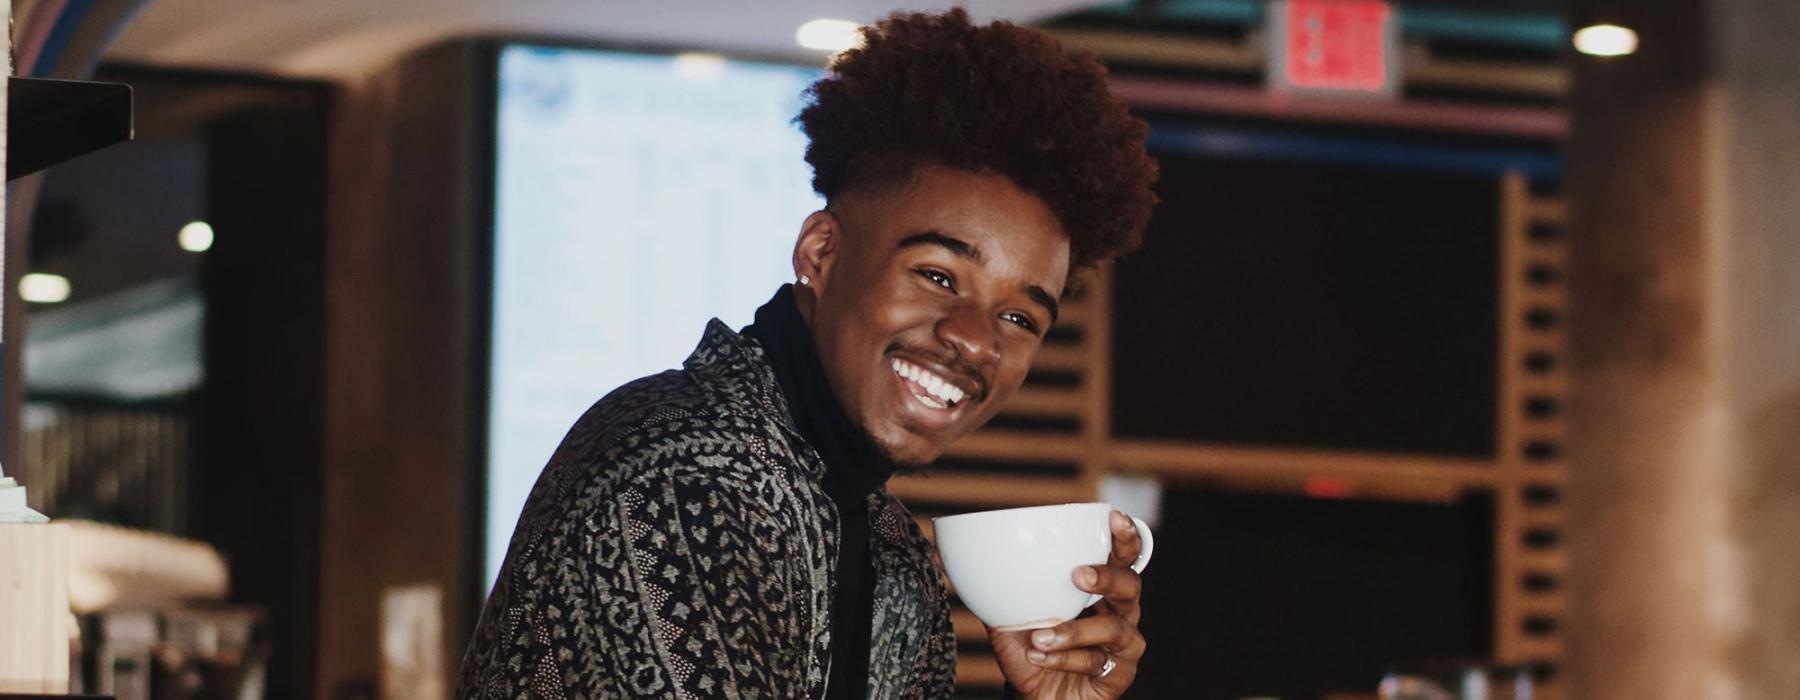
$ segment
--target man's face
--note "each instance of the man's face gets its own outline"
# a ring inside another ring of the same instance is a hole
[[[846,413],[898,464],[919,466],[933,462],[951,442],[985,424],[1020,387],[1053,317],[1069,271],[1070,240],[1043,200],[1022,190],[1005,177],[925,164],[903,185],[838,196],[830,212],[810,216],[794,253],[797,272],[810,277],[810,285],[800,288],[800,306],[813,331],[829,382]]]

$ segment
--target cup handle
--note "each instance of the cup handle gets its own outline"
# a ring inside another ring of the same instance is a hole
[[[1154,539],[1152,531],[1144,520],[1128,514],[1133,523],[1141,543],[1141,549],[1139,555],[1130,567],[1134,571],[1141,574],[1149,563],[1154,549]],[[1102,596],[1098,594],[1090,594],[1090,598],[1083,607],[1090,607],[1101,600]]]

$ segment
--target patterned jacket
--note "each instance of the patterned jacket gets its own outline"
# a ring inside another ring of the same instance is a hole
[[[830,620],[838,531],[836,509],[821,487],[823,460],[800,437],[760,346],[714,320],[683,368],[640,379],[609,394],[577,421],[540,476],[522,513],[499,578],[488,600],[462,666],[457,697],[636,698],[818,698],[824,693],[830,657]],[[955,654],[945,590],[921,531],[903,506],[883,488],[870,496],[870,558],[876,579],[869,698],[945,698],[951,695]]]

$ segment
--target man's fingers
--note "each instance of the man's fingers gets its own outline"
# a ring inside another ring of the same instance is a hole
[[[1141,657],[1145,649],[1145,641],[1134,625],[1117,615],[1098,615],[1093,617],[1081,618],[1060,624],[1054,627],[1032,631],[1030,641],[1032,649],[1037,651],[1054,652],[1082,649],[1098,649],[1125,660],[1135,660]]]
[[[1034,665],[1047,669],[1092,676],[1098,674],[1103,668],[1108,656],[1103,650],[1083,649],[1053,652],[1049,652],[1033,649],[1027,653],[1027,659]]]
[[[1137,530],[1131,518],[1123,512],[1115,510],[1111,513],[1109,522],[1112,536],[1112,548],[1109,558],[1109,564],[1115,566],[1129,567],[1135,562],[1141,551],[1142,543]]]
[[[1141,596],[1142,580],[1136,572],[1127,567],[1117,566],[1088,566],[1077,568],[1074,573],[1074,583],[1082,590],[1100,595],[1108,602],[1121,609],[1135,609]]]

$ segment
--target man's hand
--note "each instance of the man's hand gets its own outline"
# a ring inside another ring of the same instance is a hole
[[[1105,700],[1119,697],[1132,683],[1147,645],[1139,631],[1141,580],[1129,565],[1137,559],[1142,544],[1130,518],[1117,510],[1109,516],[1114,546],[1106,566],[1079,567],[1071,574],[1078,588],[1104,597],[1083,617],[1046,629],[1012,632],[988,632],[1001,669],[1008,682],[1026,698]],[[1110,658],[1114,668],[1102,675]]]

